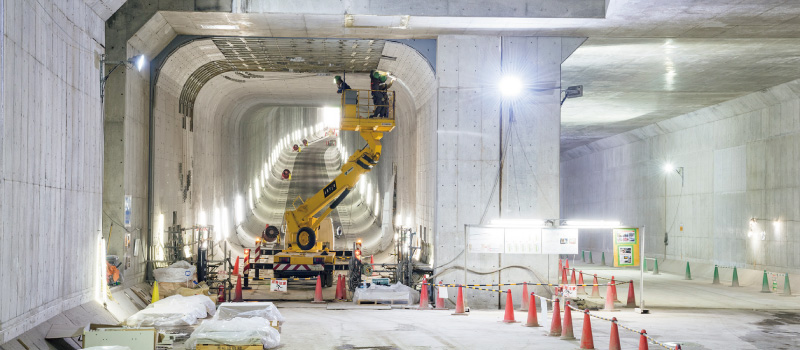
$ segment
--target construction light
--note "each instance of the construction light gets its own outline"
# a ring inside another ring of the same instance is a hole
[[[143,54],[135,57],[134,56],[135,62],[135,66],[136,64],[137,71],[141,71],[143,68],[146,61],[146,59],[144,55]]]
[[[340,108],[336,107],[323,107],[323,116],[325,125],[330,128],[339,128],[340,124]]]
[[[499,84],[499,88],[503,96],[509,98],[516,97],[521,91],[523,87],[520,79],[514,76],[508,75],[500,80]]]
[[[668,173],[674,170],[675,169],[673,165],[670,163],[666,163],[663,167],[664,172]]]
[[[207,217],[206,212],[201,210],[198,214],[197,220],[197,224],[201,226],[206,226],[207,224]]]
[[[245,218],[244,209],[244,201],[241,195],[237,195],[236,197],[235,206],[235,216],[238,224],[243,222]]]

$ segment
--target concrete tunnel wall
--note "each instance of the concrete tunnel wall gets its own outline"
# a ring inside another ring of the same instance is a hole
[[[0,310],[0,344],[6,342],[61,312],[95,299],[98,295],[103,266],[100,261],[101,215],[103,156],[102,152],[103,132],[99,81],[99,56],[104,52],[103,19],[82,1],[5,1],[0,4],[2,16],[0,43],[3,66],[0,75],[0,148],[0,280],[5,282]]]
[[[800,80],[791,82],[596,142],[568,152],[562,162],[562,208],[565,218],[598,219],[615,219],[631,226],[646,226],[646,254],[663,259],[704,263],[800,274],[800,226],[797,221],[800,216],[800,178],[797,165],[800,158]],[[580,249],[609,252],[613,249],[609,230],[585,230],[580,233]],[[676,172],[664,172],[663,165],[668,162],[684,170],[684,185]],[[665,230],[669,245],[664,245]],[[751,218],[757,219],[751,229]]]

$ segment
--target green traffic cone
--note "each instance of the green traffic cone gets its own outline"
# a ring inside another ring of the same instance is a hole
[[[592,264],[593,264],[592,252],[590,250],[589,252],[589,263]]]
[[[643,269],[644,271],[648,271],[647,263],[647,259],[644,259],[643,262]]]
[[[605,259],[604,252],[602,252],[601,259],[601,265],[604,266],[606,265]]]
[[[685,276],[685,280],[691,280],[691,274],[689,262],[687,260]]]
[[[782,295],[783,296],[791,296],[791,290],[790,285],[789,274],[787,273],[785,274],[784,291]]]
[[[739,282],[737,269],[738,268],[734,267],[733,272],[732,282],[731,287],[739,287]]]
[[[585,251],[581,251],[582,258],[582,262],[586,263],[584,262],[586,262],[585,255]]]
[[[720,284],[720,280],[719,276],[718,267],[716,264],[715,267],[713,276],[713,280],[712,284]]]
[[[658,263],[657,259],[654,259],[654,266],[653,275],[657,275],[661,274],[659,272]]]
[[[761,293],[771,293],[769,286],[768,278],[766,269],[765,271],[764,269],[763,277],[762,288]]]

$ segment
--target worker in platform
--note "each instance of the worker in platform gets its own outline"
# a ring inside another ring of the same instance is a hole
[[[285,180],[290,180],[291,178],[291,173],[289,169],[285,169],[282,173],[282,179]]]
[[[394,76],[390,78],[389,73],[375,70],[372,70],[370,74],[370,90],[372,90],[373,103],[376,107],[370,118],[388,118],[389,104],[388,93],[386,92],[392,85],[395,80]]]
[[[350,90],[351,88],[342,78],[341,76],[334,76],[334,81],[337,86],[337,93],[341,94],[344,90]]]

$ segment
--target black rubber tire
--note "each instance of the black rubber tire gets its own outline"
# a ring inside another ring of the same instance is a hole
[[[316,236],[314,231],[310,228],[306,227],[302,227],[296,234],[296,240],[298,247],[302,250],[311,250],[315,246],[316,242]],[[304,233],[308,233],[308,241],[305,245],[300,242],[300,238]]]
[[[273,226],[269,226],[264,230],[266,231],[264,235],[265,241],[268,242],[272,242],[276,241],[280,234],[280,232],[277,227]]]

